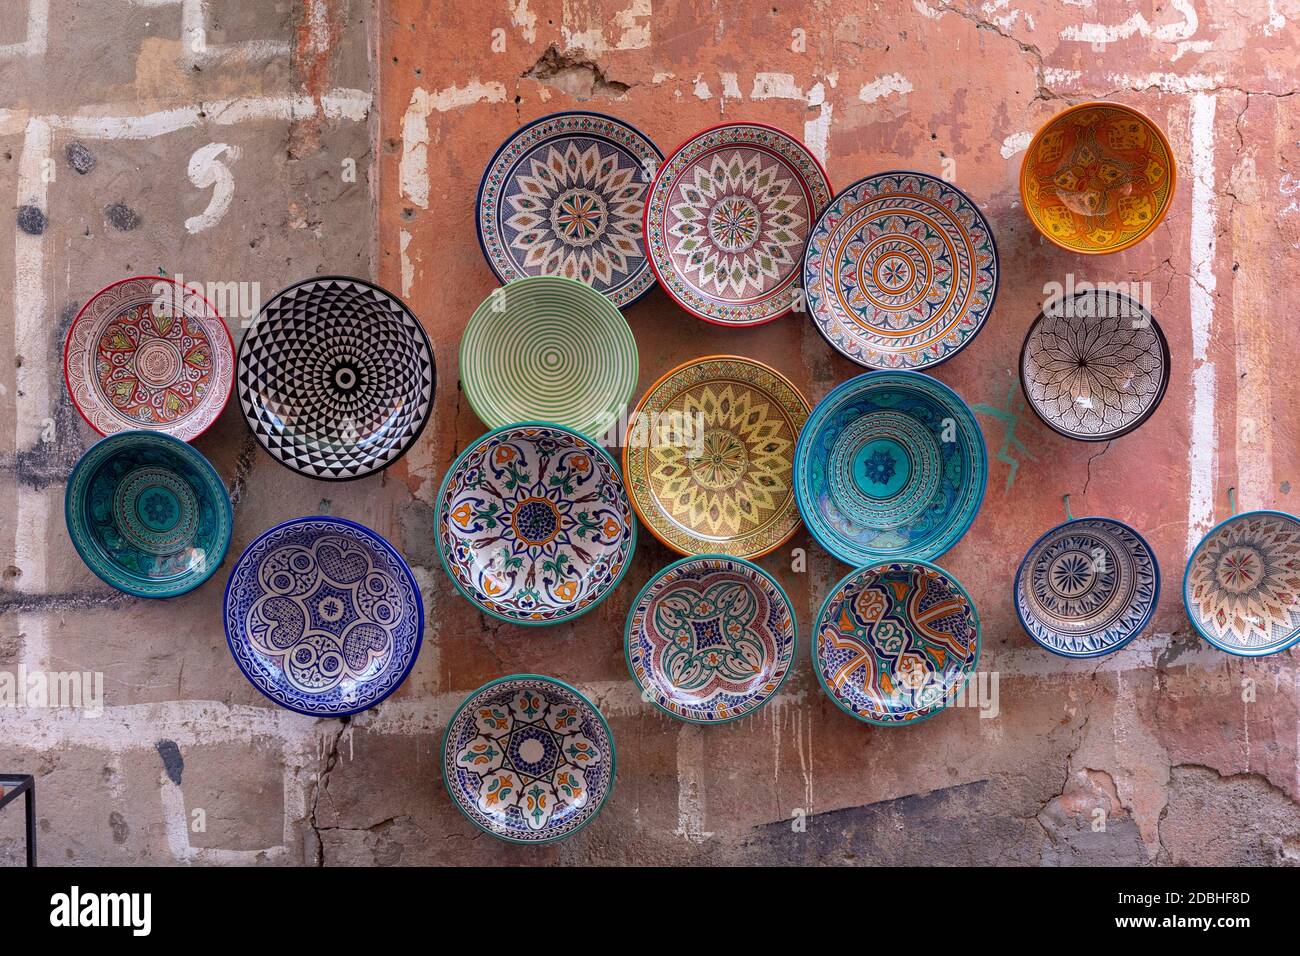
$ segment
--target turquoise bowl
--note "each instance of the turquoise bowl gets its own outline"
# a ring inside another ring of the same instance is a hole
[[[120,432],[95,443],[80,459],[70,475],[65,496],[65,518],[72,543],[87,566],[106,583],[125,593],[148,598],[173,597],[188,592],[209,579],[224,559],[231,539],[233,519],[232,505],[222,480],[204,456],[184,442],[163,433],[136,430]]]
[[[987,454],[982,433],[970,408],[954,390],[928,375],[910,371],[879,371],[862,374],[837,386],[814,408],[799,437],[795,458],[796,499],[801,516],[815,539],[834,556],[855,567],[899,559],[932,560],[950,549],[969,529],[982,503],[988,472]]]

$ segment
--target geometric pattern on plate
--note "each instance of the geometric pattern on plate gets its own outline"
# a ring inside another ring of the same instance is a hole
[[[453,716],[444,735],[442,758],[444,782],[455,805],[478,827],[496,837],[514,843],[543,844],[567,838],[595,818],[612,791],[615,771],[614,742],[606,721],[592,703],[577,690],[556,679],[534,675],[515,675],[496,680],[471,693]]]
[[[1104,518],[1083,518],[1066,522],[1048,531],[1032,545],[1017,571],[1014,587],[1017,615],[1029,635],[1047,650],[1067,657],[1084,658],[1110,653],[1123,647],[1145,627],[1156,609],[1159,592],[1159,571],[1154,552],[1139,534],[1121,522]]]
[[[974,603],[958,581],[942,569],[922,561],[884,562],[852,572],[841,581],[825,601],[817,618],[812,652],[815,670],[824,690],[840,709],[862,721],[887,726],[919,722],[942,710],[975,670],[980,650],[980,626]]]
[[[656,281],[646,260],[642,238],[644,203],[651,178],[663,158],[656,146],[628,123],[598,113],[575,111],[550,115],[522,127],[504,142],[485,170],[477,205],[479,237],[487,261],[502,283],[533,275],[560,275],[590,284],[621,308],[639,299]]]
[[[740,326],[760,324],[786,314],[795,302],[805,246],[810,227],[830,199],[831,191],[822,167],[803,144],[778,129],[753,123],[724,125],[705,130],[681,145],[659,168],[646,207],[646,247],[652,267],[669,295],[695,316],[718,324]]]
[[[683,558],[664,569],[644,586],[630,612],[624,638],[628,667],[644,698],[672,716],[690,722],[712,724],[729,722],[756,711],[773,698],[789,673],[797,643],[794,611],[783,589],[766,571],[743,559],[713,555]]]
[[[252,685],[279,705],[303,714],[334,717],[371,708],[398,688],[413,665],[422,641],[423,609],[418,587],[404,560],[386,540],[368,528],[340,518],[305,517],[287,521],[264,532],[247,547],[232,570],[226,589],[224,616],[227,640],[235,661]]]
[[[850,186],[831,201],[811,232],[803,266],[809,311],[816,327],[832,346],[849,359],[868,368],[917,369],[945,362],[973,340],[993,307],[998,285],[998,258],[992,233],[982,213],[964,193],[939,178],[912,171],[876,174]]]
[[[463,596],[491,616],[516,623],[538,625],[563,622],[585,613],[609,595],[625,573],[635,548],[635,521],[617,466],[609,454],[572,430],[540,423],[509,426],[486,434],[462,453],[445,477],[436,503],[435,526],[439,555],[450,578]]]

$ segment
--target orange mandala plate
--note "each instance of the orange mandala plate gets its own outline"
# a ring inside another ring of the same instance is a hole
[[[661,542],[681,554],[721,554],[750,559],[768,553],[790,538],[800,523],[794,492],[793,465],[796,443],[811,408],[788,378],[765,364],[744,357],[723,355],[698,358],[672,369],[649,388],[630,419],[623,450],[624,479],[632,504],[641,520]]]
[[[1020,191],[1025,210],[1036,229],[1051,242],[1067,250],[1087,254],[1107,254],[1127,249],[1145,238],[1159,225],[1172,203],[1176,182],[1176,164],[1166,135],[1150,118],[1130,107],[1114,103],[1095,102],[1076,105],[1055,116],[1036,133],[1028,148],[1020,172]]]

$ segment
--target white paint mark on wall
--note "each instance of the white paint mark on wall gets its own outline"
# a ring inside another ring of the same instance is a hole
[[[505,86],[497,81],[481,82],[476,77],[463,86],[454,85],[431,94],[422,87],[415,87],[402,121],[403,149],[399,165],[399,180],[401,193],[421,208],[428,208],[428,153],[429,139],[428,118],[431,112],[445,112],[482,102],[491,103],[504,102],[506,97]]]
[[[804,99],[804,94],[791,74],[784,73],[759,72],[755,74],[753,87],[750,95],[753,100],[778,99]]]
[[[937,20],[941,17],[944,11],[936,9],[930,6],[922,0],[913,0],[913,7],[920,15],[928,19]]]
[[[914,88],[911,82],[900,73],[892,73],[877,78],[861,87],[858,97],[863,103],[872,103],[882,98],[893,94],[904,95],[911,92]]]
[[[24,57],[43,57],[48,47],[49,17],[49,0],[27,0],[27,21],[24,41],[0,45],[0,60]]]
[[[1033,134],[1027,131],[1023,131],[1011,135],[1004,138],[1000,150],[1002,157],[1008,159],[1017,154],[1026,150],[1032,140]]]
[[[1112,25],[1096,23],[1087,23],[1064,28],[1059,35],[1063,40],[1094,44],[1112,43],[1135,36],[1147,36],[1167,42],[1172,42],[1188,40],[1196,33],[1199,26],[1199,18],[1190,0],[1172,0],[1172,8],[1182,16],[1181,20],[1153,27],[1141,12],[1135,12],[1124,22]]]
[[[824,82],[818,82],[808,91],[808,106],[818,110],[817,118],[804,121],[804,143],[825,167],[828,158],[829,134],[834,106],[829,100]],[[827,75],[825,83],[833,89],[837,83],[837,73]]]
[[[612,45],[607,41],[605,25],[598,14],[591,9],[592,5],[572,0],[563,0],[561,33],[565,50],[581,49],[592,55],[599,55],[612,49],[621,50],[644,49],[650,45],[651,32],[652,0],[633,0],[624,8],[614,13],[610,25],[619,33]],[[574,28],[579,21],[583,22],[581,28]]]
[[[704,727],[693,724],[683,724],[678,734],[677,765],[679,785],[679,798],[677,835],[692,843],[701,844],[712,836],[712,832],[704,830],[705,818],[704,787]]]
[[[1214,132],[1216,98],[1213,94],[1199,93],[1192,97],[1190,127],[1192,180],[1189,301],[1190,307],[1193,372],[1193,391],[1191,413],[1191,431],[1188,458],[1189,482],[1188,541],[1189,554],[1213,522],[1216,454],[1216,440],[1214,423],[1215,365],[1207,359],[1213,329],[1215,281],[1214,264],[1216,222]]]
[[[1210,76],[1198,74],[1185,75],[1167,72],[1153,72],[1139,75],[1118,73],[1109,74],[1106,79],[1114,87],[1139,91],[1153,88],[1165,93],[1184,94],[1212,91],[1224,84],[1224,77],[1220,75]]]
[[[507,0],[507,5],[511,14],[512,25],[519,29],[524,40],[529,43],[533,43],[536,38],[536,29],[537,15],[529,9],[529,0]]]
[[[409,297],[413,287],[414,279],[414,267],[408,253],[408,249],[412,236],[407,230],[402,229],[399,236],[399,248],[401,275],[402,295],[404,299]]]
[[[700,75],[696,77],[693,88],[693,94],[699,99],[706,101],[710,99],[712,95],[708,83]]]
[[[212,188],[213,192],[208,205],[203,212],[186,220],[185,227],[189,233],[195,234],[215,226],[226,214],[234,197],[235,185],[233,174],[219,158],[225,152],[229,161],[236,161],[240,155],[239,148],[223,143],[210,143],[194,152],[189,160],[187,174],[192,184],[199,189]]]
[[[236,850],[220,848],[204,848],[191,846],[189,838],[189,819],[186,812],[184,797],[181,786],[173,782],[165,772],[160,772],[160,789],[165,833],[169,851],[176,861],[209,865],[239,865],[248,866],[278,861],[288,857],[288,846],[282,845],[255,850]]]

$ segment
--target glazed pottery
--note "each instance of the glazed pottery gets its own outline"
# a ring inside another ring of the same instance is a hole
[[[639,368],[637,346],[628,323],[607,298],[580,281],[556,276],[540,276],[516,280],[492,292],[469,318],[460,346],[460,375],[466,397],[478,418],[491,428],[522,421],[543,420],[570,427],[599,439],[623,416],[636,388]]]
[[[1284,512],[1259,510],[1235,514],[1212,529],[1195,548],[1187,565],[1183,586],[1183,599],[1189,619],[1200,635],[1212,645],[1231,654],[1253,657],[1281,652],[1300,642],[1300,519]]]
[[[413,665],[421,645],[424,615],[419,588],[405,561],[385,539],[367,527],[339,518],[319,516],[291,519],[264,532],[247,547],[234,566],[225,590],[224,618],[226,637],[234,660],[249,682],[272,701],[290,710],[314,716],[337,717],[368,709],[386,698],[401,685]]]
[[[869,372],[842,383],[815,406],[800,436],[795,457],[795,488],[799,510],[811,533],[824,548],[844,562],[858,567],[891,558],[933,559],[951,548],[970,527],[982,502],[987,476],[987,455],[982,434],[971,410],[956,392],[922,372]]]
[[[1111,653],[1125,646],[1147,626],[1156,608],[1159,594],[1160,576],[1155,554],[1142,536],[1126,524],[1110,518],[1089,517],[1069,520],[1043,534],[1031,547],[1018,568],[1013,590],[1016,610],[1023,627],[1033,640],[1049,651],[1070,658],[1089,658]]]
[[[91,571],[114,588],[139,597],[162,598],[184,594],[206,581],[223,561],[230,542],[233,516],[230,500],[223,482],[207,459],[184,442],[165,433],[135,430],[118,432],[96,443],[80,458],[69,477],[65,495],[65,518],[72,544]]]
[[[631,608],[625,631],[625,653],[630,673],[640,689],[640,696],[671,716],[693,723],[716,724],[728,722],[755,712],[773,698],[788,675],[796,648],[796,620],[790,600],[772,575],[748,561],[722,554],[684,558],[662,570],[645,585]]]
[[[442,565],[460,593],[489,616],[519,624],[542,625],[572,620],[604,600],[623,578],[636,546],[636,524],[615,462],[604,450],[573,430],[546,423],[521,423],[492,431],[471,444],[456,460],[444,478],[436,501],[435,534]]]
[[[1135,109],[1116,103],[1092,102],[1073,106],[1053,118],[1036,133],[1028,147],[1020,171],[1020,192],[1024,207],[1035,228],[1048,240],[1069,251],[1090,254],[1114,253],[1129,248],[1151,234],[1162,220],[1172,203],[1176,181],[1176,168],[1172,150],[1162,130],[1152,120]]]
[[[704,130],[677,148],[658,169],[645,210],[645,241],[650,263],[664,289],[681,306],[695,316],[720,325],[748,326],[770,321],[788,312],[797,300],[804,251],[810,229],[832,194],[821,164],[802,143],[778,129],[755,123],[732,123]]]
[[[541,844],[566,839],[595,819],[612,792],[616,765],[614,741],[605,718],[589,700],[576,689],[554,678],[534,675],[513,675],[492,681],[472,693],[455,712],[445,732],[442,751],[443,780],[454,803],[472,823],[489,834],[512,843]]]
[[[1091,441],[1110,440],[1132,432],[1152,415],[1164,396],[1170,373],[1169,349],[1161,329],[1147,309],[1131,298],[1119,292],[1090,290],[1049,302],[1029,329],[1020,355],[1020,376],[1027,403],[1044,423],[1065,437]]]
[[[560,275],[589,284],[620,308],[637,301],[656,281],[646,260],[642,236],[644,203],[653,175],[664,157],[655,145],[630,124],[600,113],[575,111],[552,114],[522,126],[501,145],[485,170],[479,190],[476,210],[479,240],[488,264],[502,282],[535,275]]]
[[[328,275],[304,280],[275,295],[263,308],[241,342],[238,360],[238,391],[244,415],[259,443],[278,461],[300,474],[323,480],[352,480],[378,472],[400,458],[415,442],[430,416],[436,385],[435,361],[429,339],[414,314],[397,297],[366,280]]]
[[[623,448],[624,472],[631,501],[643,523],[667,546],[682,554],[722,553],[751,558],[768,552],[788,540],[801,522],[794,498],[793,465],[796,440],[808,416],[809,405],[792,383],[777,371],[755,360],[734,356],[711,356],[689,361],[664,375],[648,389],[630,420]]]
[[[64,346],[64,375],[73,405],[100,435],[109,435],[125,430],[154,430],[189,442],[216,421],[231,395],[234,364],[232,339],[221,317],[198,291],[162,276],[143,276],[120,280],[97,293],[80,310],[69,329]]]
[[[999,264],[994,238],[985,217],[965,193],[939,178],[918,172],[887,172],[864,178],[837,195],[822,213],[810,235],[803,266],[803,280],[812,322],[831,346],[861,366],[884,369],[920,369],[947,361],[975,338],[992,309],[998,288]]]
[[[814,668],[822,688],[842,711],[860,720],[884,726],[908,725],[926,719],[944,708],[975,671],[980,652],[980,623],[974,603],[960,583],[946,571],[924,561],[893,561],[858,569],[841,580],[824,602],[816,621],[812,650]]]

